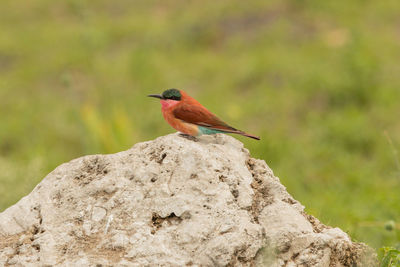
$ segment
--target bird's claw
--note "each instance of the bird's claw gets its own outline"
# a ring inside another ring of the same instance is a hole
[[[179,133],[179,136],[195,142],[198,142],[198,140],[195,136],[187,135],[189,134]]]

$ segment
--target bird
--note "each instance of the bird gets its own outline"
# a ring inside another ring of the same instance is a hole
[[[165,120],[174,128],[185,135],[188,136],[194,137],[202,135],[207,135],[219,133],[230,133],[237,134],[258,140],[260,140],[259,136],[252,135],[237,129],[229,125],[220,119],[203,106],[196,100],[188,95],[187,93],[182,90],[173,88],[165,90],[162,94],[151,94],[147,96],[160,99],[162,113]]]

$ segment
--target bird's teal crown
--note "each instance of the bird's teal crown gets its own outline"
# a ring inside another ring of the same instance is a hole
[[[179,90],[177,89],[172,88],[172,89],[165,90],[162,94],[162,96],[164,99],[168,99],[180,101],[181,99],[181,94]]]

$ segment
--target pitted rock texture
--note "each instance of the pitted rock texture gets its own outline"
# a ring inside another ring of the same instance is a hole
[[[363,266],[362,261],[374,262],[371,250],[363,244],[353,243],[343,231],[323,225],[318,220],[304,212],[304,207],[291,197],[263,160],[252,159],[241,142],[227,135],[204,136],[195,141],[186,139],[175,133],[151,141],[137,144],[129,150],[115,154],[86,156],[61,165],[43,179],[30,194],[0,214],[0,265],[33,266],[256,266]]]

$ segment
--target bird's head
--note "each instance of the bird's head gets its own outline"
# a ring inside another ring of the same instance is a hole
[[[172,89],[165,90],[161,95],[157,94],[152,94],[147,96],[150,97],[159,98],[164,109],[165,108],[178,104],[181,101],[182,97],[181,91],[177,89],[172,88]]]
[[[157,94],[153,94],[147,96],[161,99],[162,100],[169,100],[180,101],[182,96],[180,90],[172,88],[173,89],[168,89],[164,91],[161,95]]]

